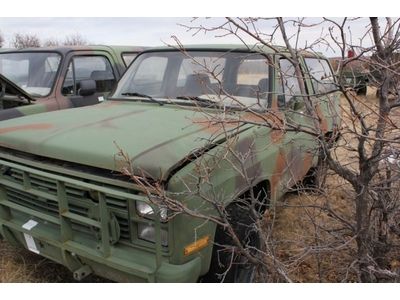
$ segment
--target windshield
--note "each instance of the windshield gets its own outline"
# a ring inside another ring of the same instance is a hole
[[[60,55],[56,53],[36,52],[19,52],[17,53],[0,53],[0,73],[6,77],[28,93],[33,96],[40,97],[47,96],[50,92],[53,86],[60,63],[61,59]]]
[[[268,102],[269,88],[269,65],[268,58],[258,53],[190,51],[186,52],[175,51],[146,52],[136,58],[119,83],[115,92],[111,98],[130,99],[135,96],[144,95],[160,100],[196,103],[197,101],[227,105],[250,107],[256,106],[261,107],[266,107]]]

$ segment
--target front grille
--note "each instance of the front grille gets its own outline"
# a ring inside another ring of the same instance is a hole
[[[69,212],[98,221],[99,219],[97,205],[97,200],[90,194],[90,190],[86,189],[66,183],[65,185],[69,206]],[[38,196],[28,192],[19,190],[4,186],[4,190],[8,201],[12,202],[31,209],[57,217],[59,214],[58,202],[53,200]],[[107,208],[115,217],[120,228],[120,241],[131,242],[130,228],[128,216],[128,203],[126,199],[115,197],[116,196],[105,195]],[[57,184],[55,180],[30,173],[29,177],[30,187],[34,190],[45,192],[46,194],[57,195]],[[17,169],[9,168],[3,173],[2,178],[20,185],[24,186],[23,172]],[[100,235],[97,228],[94,228],[88,225],[72,219],[71,223],[73,230],[87,234],[91,234],[99,238]]]

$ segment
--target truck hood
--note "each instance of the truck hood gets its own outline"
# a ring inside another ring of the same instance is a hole
[[[16,84],[6,77],[4,75],[0,74],[0,80],[1,86],[5,88],[5,94],[9,95],[20,96],[28,100],[34,101],[35,99],[34,97],[21,88]],[[0,89],[0,100],[3,96],[3,94],[1,90]]]
[[[127,166],[127,160],[131,162],[135,173],[155,179],[165,180],[170,172],[185,161],[188,155],[210,146],[210,138],[215,144],[222,141],[226,138],[219,127],[211,126],[207,119],[201,113],[174,105],[166,105],[162,106],[152,103],[141,103],[134,101],[107,101],[100,104],[93,106],[46,113],[0,122],[0,146],[42,156],[99,168],[118,171]],[[120,157],[121,150],[127,159]]]

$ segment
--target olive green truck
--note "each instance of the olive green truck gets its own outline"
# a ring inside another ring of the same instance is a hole
[[[112,90],[130,63],[137,54],[145,48],[141,47],[124,46],[89,45],[91,46],[68,46],[43,48],[9,49],[0,51],[0,121],[33,114],[96,104],[104,100],[105,96]]]
[[[233,213],[229,218],[241,223],[246,217],[236,205],[236,200],[249,191],[249,182],[242,177],[244,171],[254,185],[267,191],[265,202],[272,203],[281,198],[291,186],[305,177],[309,170],[318,164],[319,140],[308,132],[261,125],[273,115],[314,128],[316,124],[305,117],[303,100],[306,96],[315,106],[321,131],[328,136],[338,128],[338,94],[334,92],[336,84],[328,59],[309,53],[302,53],[300,60],[307,95],[302,94],[289,54],[281,47],[278,52],[265,47],[248,48],[241,45],[187,46],[184,51],[170,48],[157,48],[145,50],[138,55],[118,83],[117,87],[105,101],[97,105],[45,113],[0,122],[0,236],[12,245],[25,248],[66,266],[78,281],[91,273],[119,282],[182,282],[215,281],[248,282],[254,280],[254,270],[234,260],[232,265],[225,264],[229,254],[219,251],[218,245],[227,241],[225,229],[216,224],[160,203],[157,194],[152,195],[140,182],[145,181],[161,188],[167,196],[194,213],[218,216],[212,203],[193,191],[200,190]],[[234,128],[208,120],[222,116],[227,120],[235,119]],[[201,166],[213,168],[204,180]],[[248,157],[241,162],[242,169],[236,166],[236,157]],[[250,246],[259,246],[257,233],[252,239]],[[131,176],[125,174],[128,164]]]

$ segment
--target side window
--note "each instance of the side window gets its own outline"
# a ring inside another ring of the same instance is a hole
[[[283,107],[293,99],[296,95],[301,95],[301,91],[298,79],[296,75],[295,68],[293,64],[289,60],[285,58],[281,58],[279,61],[279,69],[278,76],[279,80],[277,84],[278,100],[278,106]]]
[[[62,90],[63,95],[69,96],[78,95],[81,80],[94,80],[96,83],[96,93],[103,93],[110,92],[113,88],[116,82],[116,80],[110,63],[106,57],[102,56],[76,56],[70,62]]]
[[[269,92],[269,62],[267,58],[258,54],[250,55],[242,60],[239,65],[237,70],[236,79],[236,84],[234,89],[233,94],[240,97],[254,98],[267,99]]]
[[[137,55],[139,53],[123,53],[122,56],[122,58],[125,64],[125,66],[129,66],[134,59]]]
[[[331,69],[327,60],[315,58],[305,58],[305,62],[307,66],[311,79],[314,89],[315,94],[325,94],[330,92],[336,89],[334,78]]]

